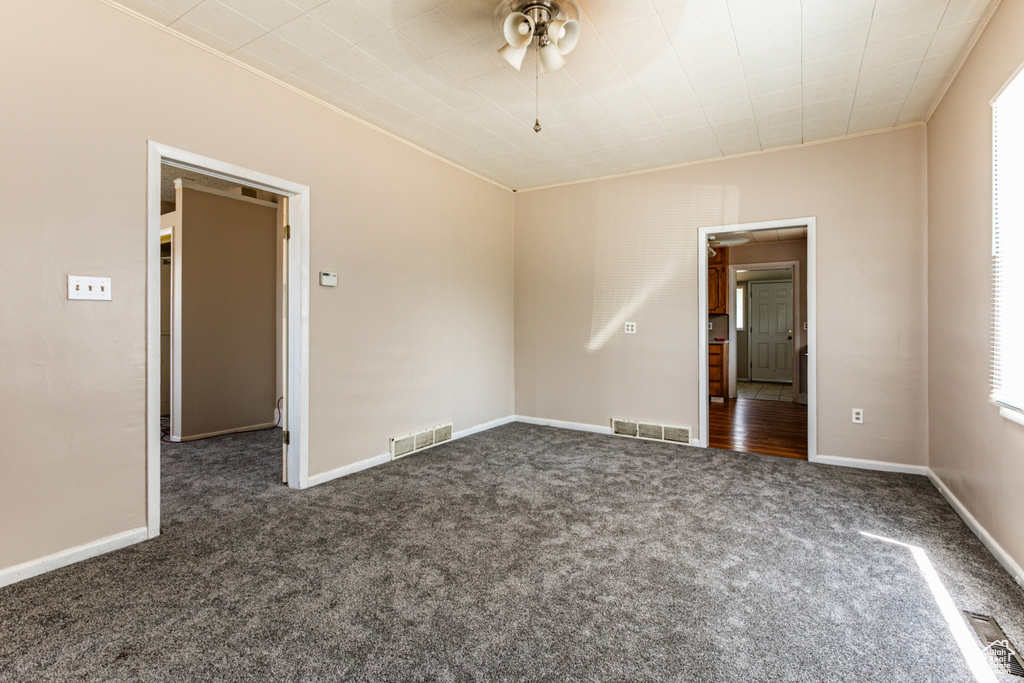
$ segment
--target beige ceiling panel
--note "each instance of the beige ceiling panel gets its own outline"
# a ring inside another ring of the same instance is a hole
[[[272,30],[294,19],[303,13],[301,9],[286,0],[221,0],[219,1],[267,29]]]
[[[386,22],[355,0],[330,0],[310,11],[310,15],[337,33],[353,43],[357,43],[373,36],[383,33],[391,28]]]
[[[322,59],[351,46],[351,42],[330,29],[309,15],[305,14],[276,29],[275,34],[317,57]]]
[[[124,4],[215,50],[228,53],[252,67],[495,180],[516,188],[712,158],[914,123],[928,114],[993,0],[601,0],[582,0],[581,40],[562,69],[536,79],[536,53],[530,50],[518,72],[496,53],[504,43],[495,21],[496,0],[143,0],[124,0]],[[541,134],[533,132],[539,98]]]

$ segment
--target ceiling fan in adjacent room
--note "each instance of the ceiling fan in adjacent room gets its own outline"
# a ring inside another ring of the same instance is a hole
[[[720,237],[715,235],[708,235],[708,252],[709,256],[715,256],[717,253],[714,248],[717,247],[724,247],[737,246],[748,243],[752,240],[752,235],[748,232],[737,232],[735,233],[729,233]]]

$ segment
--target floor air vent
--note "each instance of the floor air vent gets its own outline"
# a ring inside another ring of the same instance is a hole
[[[964,613],[984,646],[990,660],[999,672],[1024,677],[1024,662],[1006,636],[993,618],[965,611]]]
[[[447,423],[390,439],[390,451],[392,460],[400,458],[452,439],[453,423]]]
[[[612,433],[616,435],[658,441],[681,444],[690,444],[690,427],[673,426],[649,422],[612,418],[611,423]]]

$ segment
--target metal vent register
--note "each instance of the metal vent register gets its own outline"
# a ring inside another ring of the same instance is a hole
[[[1024,662],[994,619],[991,617],[964,611],[965,615],[984,646],[986,653],[996,669],[1003,673],[1024,677]]]

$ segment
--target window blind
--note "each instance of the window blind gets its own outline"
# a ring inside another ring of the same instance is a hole
[[[993,101],[993,325],[991,399],[1000,406],[1024,414],[1024,76],[1019,72]]]

